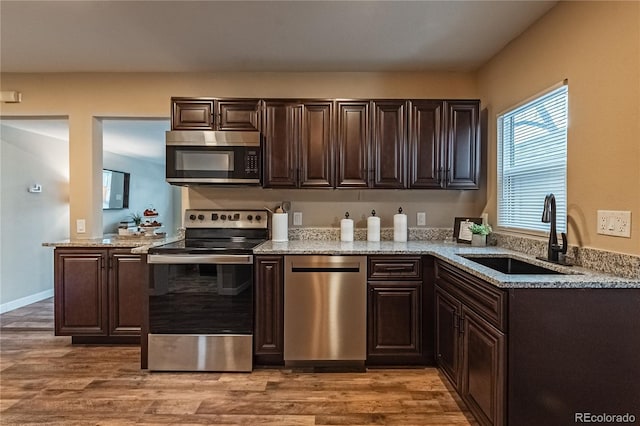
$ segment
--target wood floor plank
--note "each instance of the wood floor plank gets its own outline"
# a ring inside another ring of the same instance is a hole
[[[192,373],[150,372],[140,369],[140,348],[132,345],[72,345],[69,337],[53,336],[53,305],[50,300],[0,315],[0,424],[5,425],[147,425],[255,425],[262,426],[359,425],[433,425],[459,426],[477,425],[447,381],[436,368],[383,369],[378,368],[362,373],[312,373],[291,369],[257,369],[250,373]]]

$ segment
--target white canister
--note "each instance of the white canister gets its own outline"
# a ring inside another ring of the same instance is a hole
[[[407,242],[407,215],[402,213],[402,208],[399,208],[398,213],[394,215],[394,242]]]
[[[372,210],[372,216],[367,218],[367,241],[372,242],[380,242],[380,218],[375,216],[375,210]]]
[[[288,241],[288,213],[272,213],[272,241],[279,242]]]
[[[340,232],[341,230],[340,237],[341,241],[346,242],[352,242],[354,238],[354,224],[352,219],[349,219],[349,213],[346,211],[345,218],[341,220],[340,225]]]

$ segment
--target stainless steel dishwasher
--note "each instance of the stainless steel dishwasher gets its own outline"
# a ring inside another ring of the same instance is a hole
[[[319,367],[342,366],[363,366],[366,358],[366,256],[308,256],[285,256],[284,309],[284,354],[285,366],[315,366]]]

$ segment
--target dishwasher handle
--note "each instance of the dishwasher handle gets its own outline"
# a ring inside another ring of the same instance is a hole
[[[325,272],[329,272],[336,273],[334,272],[360,273],[360,266],[356,264],[348,265],[327,264],[327,265],[301,266],[292,265],[291,272],[296,273],[308,273]]]

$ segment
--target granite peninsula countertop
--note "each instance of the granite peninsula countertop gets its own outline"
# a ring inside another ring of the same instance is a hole
[[[132,253],[137,254],[145,254],[150,247],[166,244],[181,240],[183,237],[176,236],[160,238],[149,238],[141,237],[137,238],[127,237],[120,237],[114,234],[109,234],[101,237],[86,239],[69,239],[56,242],[46,242],[41,245],[48,247],[106,248],[132,248]]]
[[[640,279],[630,279],[602,273],[575,266],[569,267],[553,264],[519,252],[499,247],[472,247],[467,245],[434,241],[410,241],[401,243],[390,241],[373,242],[361,241],[348,242],[316,240],[295,240],[297,241],[279,242],[267,241],[254,249],[255,255],[386,255],[430,255],[448,262],[467,272],[501,288],[640,288]],[[486,257],[508,256],[564,273],[551,275],[533,274],[512,275],[499,272],[461,256],[470,254]]]

